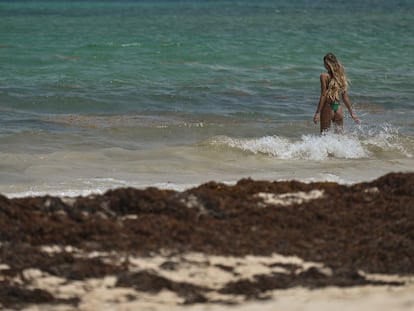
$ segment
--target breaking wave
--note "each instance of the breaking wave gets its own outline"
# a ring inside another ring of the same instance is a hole
[[[390,152],[397,152],[405,157],[412,157],[411,149],[412,151],[413,142],[408,138],[404,138],[397,129],[389,125],[383,125],[377,128],[367,128],[359,127],[350,133],[340,134],[328,133],[325,135],[315,135],[311,134],[303,135],[298,139],[294,139],[275,135],[256,138],[236,138],[225,136],[220,136],[212,138],[209,143],[213,145],[225,146],[238,149],[256,154],[265,154],[280,159],[293,159],[312,160],[317,161],[331,158],[350,159],[377,158],[382,156]]]

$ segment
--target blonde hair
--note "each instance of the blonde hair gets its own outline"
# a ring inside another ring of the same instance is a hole
[[[339,95],[347,90],[348,84],[345,72],[343,67],[339,61],[333,53],[329,53],[324,56],[324,63],[327,67],[330,78],[328,81],[327,92],[327,97],[330,101],[335,102],[339,102]]]

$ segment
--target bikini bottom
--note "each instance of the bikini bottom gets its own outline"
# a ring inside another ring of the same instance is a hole
[[[336,113],[338,109],[340,104],[337,102],[334,102],[330,103],[330,105],[333,111]]]

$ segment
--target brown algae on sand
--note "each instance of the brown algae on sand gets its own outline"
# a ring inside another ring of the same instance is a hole
[[[371,182],[346,186],[333,183],[270,182],[245,179],[232,186],[211,182],[183,192],[150,188],[144,190],[129,188],[108,191],[104,194],[69,199],[50,196],[12,199],[0,196],[0,303],[5,309],[94,310],[112,308],[132,310],[138,306],[158,310],[167,307],[176,308],[213,304],[219,309],[234,303],[240,308],[264,299],[282,303],[295,291],[305,297],[304,290],[311,290],[316,297],[320,291],[332,291],[336,288],[344,298],[350,290],[355,300],[358,295],[353,289],[372,288],[372,295],[387,288],[404,293],[413,286],[414,259],[414,174],[401,174],[389,174]]]

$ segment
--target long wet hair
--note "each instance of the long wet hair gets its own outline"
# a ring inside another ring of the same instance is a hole
[[[328,70],[330,78],[328,81],[327,92],[327,97],[329,101],[334,102],[339,102],[339,95],[347,90],[348,84],[345,72],[343,67],[335,55],[331,53],[329,53],[324,56],[324,62]]]

